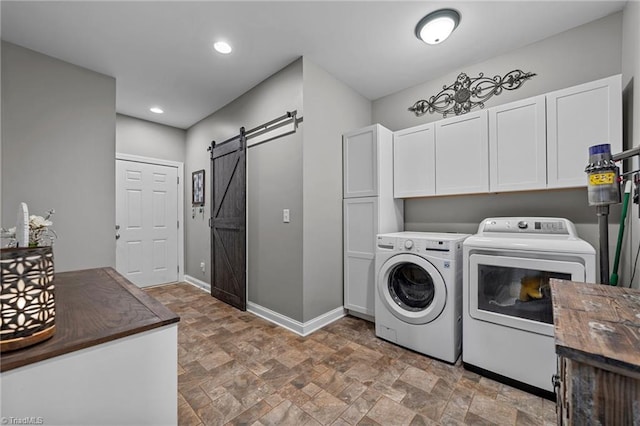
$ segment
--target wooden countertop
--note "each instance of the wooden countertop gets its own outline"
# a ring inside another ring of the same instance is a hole
[[[27,348],[4,353],[0,357],[0,371],[6,371],[75,351],[178,322],[181,318],[141,290],[111,268],[100,268],[55,274],[56,332],[52,338]]]
[[[607,370],[621,372],[635,376],[640,375],[640,290],[596,284],[587,284],[555,279],[550,280],[552,294],[556,351],[558,355],[573,359]]]

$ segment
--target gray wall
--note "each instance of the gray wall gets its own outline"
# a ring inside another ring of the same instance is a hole
[[[473,77],[482,72],[487,76],[502,75],[515,69],[538,74],[524,83],[522,87],[514,91],[505,91],[487,101],[486,108],[564,88],[620,73],[622,13],[616,13],[522,48],[477,64],[473,64],[454,70],[443,76],[425,76],[430,79],[419,85],[398,92],[373,101],[372,120],[394,131],[442,119],[442,115],[435,113],[417,117],[406,109],[417,101],[438,93],[444,85],[450,85],[462,71]]]
[[[303,247],[302,174],[302,139],[305,125],[303,123],[298,133],[249,148],[247,156],[248,195],[248,300],[298,321],[302,321],[302,251]],[[208,183],[210,178],[209,154],[206,150],[212,140],[221,141],[236,135],[241,125],[250,129],[294,109],[298,109],[298,116],[302,117],[302,60],[297,60],[232,102],[196,124],[187,130],[186,160],[185,175],[200,169],[206,169]],[[190,201],[185,201],[186,235],[185,254],[186,274],[210,283],[210,256],[208,219],[210,206],[210,191],[206,190],[206,212],[192,219]],[[282,211],[285,207],[291,210],[291,222],[287,224],[282,223]],[[185,179],[185,194],[191,194],[191,179]],[[206,263],[206,272],[202,273],[199,267],[201,261]]]
[[[624,111],[625,125],[624,129],[625,149],[640,146],[640,2],[628,2],[623,12],[622,61],[622,84],[624,96]],[[623,279],[628,278],[621,283],[628,283],[633,271],[635,254],[640,244],[640,223],[637,205],[632,205],[628,213],[631,232],[626,235],[632,235],[632,239],[627,237],[622,267]],[[640,271],[637,271],[632,283],[635,288],[640,288]],[[633,162],[634,170],[638,169],[639,162],[637,156]]]
[[[248,237],[248,300],[262,306],[298,321],[303,321],[303,224],[302,167],[303,135],[306,128],[306,122],[302,130],[293,135],[274,140],[248,149],[247,179]],[[283,223],[283,212],[285,208],[290,210],[290,223]]]
[[[31,214],[44,214],[51,208],[55,209],[54,228],[58,235],[54,251],[57,272],[103,266],[115,266],[115,241],[114,234],[115,212],[115,79],[6,42],[2,43],[2,226],[9,227],[14,225],[18,206],[21,201],[27,202]]]
[[[436,94],[446,84],[450,84],[461,71],[475,77],[480,71],[489,76],[501,75],[514,69],[518,69],[539,74],[515,91],[503,93],[487,102],[486,108],[620,73],[622,57],[622,13],[617,13],[486,61],[456,70],[412,88],[384,97],[373,102],[373,120],[395,130],[442,119],[441,115],[433,114],[417,118],[406,109],[417,100]],[[586,189],[569,189],[565,190],[412,199],[405,201],[405,230],[466,232],[475,233],[481,220],[490,216],[545,216],[566,217],[575,222],[580,236],[598,248],[598,233],[595,209],[587,205]],[[613,206],[610,217],[610,243],[613,253],[617,235],[620,211],[619,206]]]
[[[304,301],[304,321],[308,321],[343,305],[342,206],[342,133],[368,125],[371,121],[371,102],[304,57],[303,62],[303,83],[305,116],[303,148],[303,169],[304,251],[303,255]]]
[[[185,149],[186,131],[184,130],[120,114],[116,114],[116,152],[178,162],[184,162],[185,156]]]
[[[223,108],[187,130],[186,164],[188,170],[209,169],[209,157],[206,150],[212,140],[222,141],[237,134],[239,126],[251,128],[281,115],[286,111],[295,109],[304,120],[297,133],[249,148],[247,156],[248,258],[248,301],[303,323],[342,305],[343,292],[342,277],[342,133],[371,123],[371,103],[307,59],[299,59]],[[203,215],[197,214],[195,219],[187,219],[187,274],[210,282],[209,238],[206,220],[209,216],[208,209]],[[282,223],[283,209],[290,209],[290,223]],[[204,275],[198,267],[202,260],[207,264]],[[190,193],[190,182],[186,182],[186,192]],[[188,218],[192,218],[187,202]]]

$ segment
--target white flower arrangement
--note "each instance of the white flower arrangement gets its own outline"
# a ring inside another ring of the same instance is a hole
[[[50,218],[55,214],[55,210],[51,209],[45,217],[34,215],[29,215],[29,247],[37,247],[52,246],[54,241],[57,237],[57,234],[50,227],[54,225]],[[8,247],[17,247],[16,232],[16,226],[8,229],[1,228],[2,238],[8,238],[9,240]]]

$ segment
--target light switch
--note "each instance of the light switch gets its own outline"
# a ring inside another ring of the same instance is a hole
[[[288,209],[283,209],[283,223],[289,223],[290,221],[290,210]]]

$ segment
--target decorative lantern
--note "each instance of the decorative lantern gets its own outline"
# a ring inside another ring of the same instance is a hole
[[[24,348],[52,337],[55,331],[54,265],[52,246],[28,248],[8,248],[0,250],[1,287],[0,298],[1,307],[0,318],[0,352],[4,352]]]

